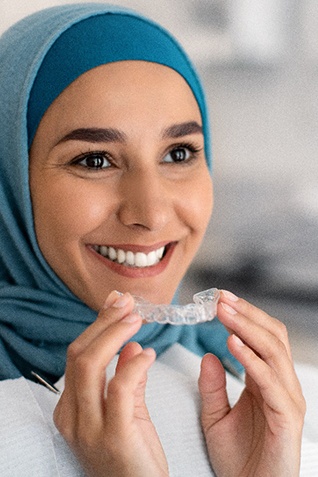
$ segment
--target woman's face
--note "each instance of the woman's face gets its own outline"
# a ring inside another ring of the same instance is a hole
[[[193,94],[184,79],[174,71],[161,65],[139,61],[126,61],[101,66],[87,72],[74,81],[50,106],[39,125],[30,153],[30,184],[36,234],[41,251],[53,270],[78,297],[93,309],[100,310],[110,290],[128,291],[156,303],[169,303],[198,248],[206,229],[212,209],[212,185],[205,159],[201,115]]]

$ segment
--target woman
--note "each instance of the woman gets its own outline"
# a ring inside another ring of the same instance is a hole
[[[199,383],[202,428],[209,461],[216,475],[258,475],[295,476],[299,474],[301,437],[305,405],[294,370],[287,335],[279,322],[229,292],[221,292],[217,321],[193,327],[177,327],[144,324],[134,312],[133,293],[156,303],[170,303],[202,240],[212,211],[212,187],[210,175],[209,127],[203,93],[195,71],[178,44],[160,27],[132,12],[98,4],[83,4],[52,8],[25,19],[2,38],[0,91],[2,95],[1,142],[1,377],[28,384],[36,399],[54,400],[28,382],[35,376],[56,382],[65,373],[64,390],[54,412],[55,424],[87,474],[93,476],[168,476],[169,448],[161,446],[156,427],[152,423],[145,400],[147,373],[154,381],[152,369],[158,369],[162,352],[164,366],[176,365],[177,355],[189,362],[196,359],[186,348],[199,355],[211,351],[202,359]],[[246,385],[237,404],[231,410],[225,387],[225,372],[221,363],[239,371],[242,364],[246,372]],[[80,471],[66,447],[52,439],[55,446],[77,476]],[[160,400],[149,383],[154,403],[163,400],[162,410],[170,406],[163,378]],[[169,461],[170,475],[191,475],[181,464],[187,456],[179,456],[179,468],[174,469],[175,462]],[[194,453],[205,453],[200,433],[195,433]],[[120,355],[113,377],[106,380],[105,370],[115,366],[115,355]],[[194,390],[184,387],[179,399],[193,398]],[[187,420],[196,426],[195,409],[191,408]],[[214,475],[203,463],[199,475]],[[35,464],[48,468],[43,455]],[[169,399],[178,397],[177,381]],[[230,331],[227,352],[225,327]],[[175,353],[174,343],[182,344]],[[171,408],[171,433],[174,415]]]

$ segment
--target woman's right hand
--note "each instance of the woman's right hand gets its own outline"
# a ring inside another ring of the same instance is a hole
[[[132,313],[134,302],[132,297],[128,293],[122,296],[113,291],[108,298],[96,321],[69,346],[65,378],[65,388],[54,413],[55,424],[81,463],[88,476],[97,477],[103,476],[162,477],[169,475],[166,458],[155,429],[150,419],[144,398],[148,370],[155,360],[155,353],[153,349],[143,350],[139,343],[130,342],[125,346],[120,354],[114,377],[107,384],[107,396],[105,392],[106,384],[106,367],[126,341],[132,337],[141,327],[142,321],[138,315]]]

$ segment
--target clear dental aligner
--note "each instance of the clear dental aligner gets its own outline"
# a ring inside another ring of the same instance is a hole
[[[156,305],[148,302],[142,298],[134,296],[135,302],[135,307],[134,312],[138,313],[146,322],[156,322],[162,324],[184,325],[185,324],[191,325],[212,320],[216,315],[216,309],[220,293],[218,289],[212,288],[207,290],[196,293],[193,297],[194,302],[183,306],[181,305],[166,305],[168,304]]]

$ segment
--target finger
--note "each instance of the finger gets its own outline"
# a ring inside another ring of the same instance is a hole
[[[305,409],[304,401],[301,395],[296,397],[290,393],[270,366],[269,366],[251,349],[236,336],[232,335],[228,341],[229,348],[231,352],[244,366],[248,374],[257,385],[260,393],[265,402],[264,412],[269,416],[268,422],[271,428],[274,433],[285,425],[290,428],[293,421],[294,428],[297,423],[302,426]]]
[[[134,299],[129,293],[121,294],[114,290],[108,296],[103,307],[100,311],[95,322],[86,329],[75,341],[74,348],[76,345],[77,352],[81,352],[85,348],[103,331],[110,325],[123,317],[124,315],[132,312],[134,305]],[[120,308],[121,314],[117,313]]]
[[[118,361],[116,368],[116,373],[131,359],[135,356],[141,353],[143,350],[142,346],[139,343],[135,342],[129,342],[128,344],[124,346],[124,347],[120,353]]]
[[[199,390],[202,401],[202,407],[201,418],[203,427],[205,431],[211,428],[215,424],[226,416],[230,410],[229,402],[226,390],[226,381],[225,372],[221,363],[216,356],[210,354],[206,354],[201,361],[201,367],[199,379]]]
[[[242,337],[240,334],[240,326],[244,327],[246,333],[250,332],[251,339],[254,339],[254,343],[248,342],[250,346],[254,347],[259,336],[273,337],[273,343],[280,348],[282,343],[283,345],[282,351],[285,355],[285,351],[289,359],[292,362],[287,330],[285,325],[284,325],[276,319],[271,317],[261,310],[242,299],[240,299],[228,291],[222,291],[221,296],[220,305],[218,309],[218,315],[226,320],[225,324],[236,334]],[[243,338],[247,340],[246,334]],[[228,322],[230,318],[231,326]]]
[[[146,407],[140,405],[140,387],[144,390],[147,377],[147,372],[155,360],[156,354],[154,350],[150,348],[144,350],[129,361],[123,366],[109,383],[107,393],[107,422],[110,426],[114,426],[120,432],[125,432],[132,420],[137,417],[143,419],[149,419],[149,415]],[[142,401],[144,405],[144,394]]]
[[[106,374],[105,369],[108,363],[125,341],[135,333],[142,322],[139,317],[135,317],[136,325],[131,321],[133,317],[129,315],[135,303],[130,295],[126,294],[122,297],[116,292],[112,292],[109,296],[95,323],[88,328],[69,348],[66,372],[66,386],[54,413],[54,419],[57,427],[64,435],[68,435],[70,442],[72,436],[76,435],[88,425],[93,425],[97,431],[97,426],[101,424],[103,418],[104,402],[104,393]],[[129,321],[116,328],[112,325],[126,317]],[[106,355],[100,355],[100,349],[109,351]],[[95,367],[90,366],[94,361]],[[131,325],[136,328],[129,329]],[[110,332],[107,337],[107,333],[110,328]],[[127,334],[122,335],[123,331]]]
[[[139,329],[142,323],[141,319],[138,315],[132,314],[123,318],[119,321],[111,325],[100,333],[83,351],[79,353],[70,346],[68,353],[68,366],[75,372],[74,379],[78,384],[85,389],[85,387],[96,386],[96,380],[98,380],[101,372],[105,372],[107,366],[125,342],[133,336]]]
[[[77,409],[77,421],[79,429],[85,429],[86,425],[97,426],[103,421],[104,407],[104,396],[106,380],[106,367],[124,343],[136,333],[140,327],[142,322],[141,318],[137,315],[128,315],[118,322],[113,324],[94,339],[92,343],[84,349],[81,353],[74,356],[69,355],[68,364],[69,368],[71,394],[71,398]]]
[[[63,392],[54,410],[53,416],[53,420],[56,427],[68,442],[70,442],[74,433],[74,424],[76,421],[76,410],[75,406],[71,406],[70,402],[67,398],[65,390]]]
[[[239,313],[233,308],[226,304],[220,306],[218,318],[230,328],[234,334],[240,337],[242,341],[259,355],[277,374],[281,380],[288,389],[290,393],[299,393],[300,389],[300,385],[287,349],[284,343],[273,333],[251,319]]]
[[[98,342],[97,340],[99,336],[104,336],[105,332],[110,327],[112,323],[115,323],[127,316],[128,317],[134,302],[130,294],[126,294],[121,296],[117,292],[113,291],[109,296],[104,307],[101,311],[96,321],[90,326],[69,346],[68,350],[66,372],[66,384],[70,382],[72,371],[77,369],[72,364],[83,352],[95,342],[95,347]]]
[[[270,316],[265,312],[243,299],[238,297],[232,293],[226,290],[222,290],[220,296],[219,302],[220,304],[224,303],[231,307],[236,311],[250,319],[256,324],[260,325],[268,331],[273,334],[284,343],[289,356],[292,361],[291,351],[286,326],[281,322],[275,318]]]
[[[132,358],[138,355],[143,352],[142,346],[138,343],[134,342],[130,342],[124,347],[119,356],[115,374],[118,374],[123,368]],[[144,395],[146,383],[146,375],[145,379],[139,383],[138,388],[138,393],[135,394],[136,399],[139,398],[139,405],[144,404]]]

